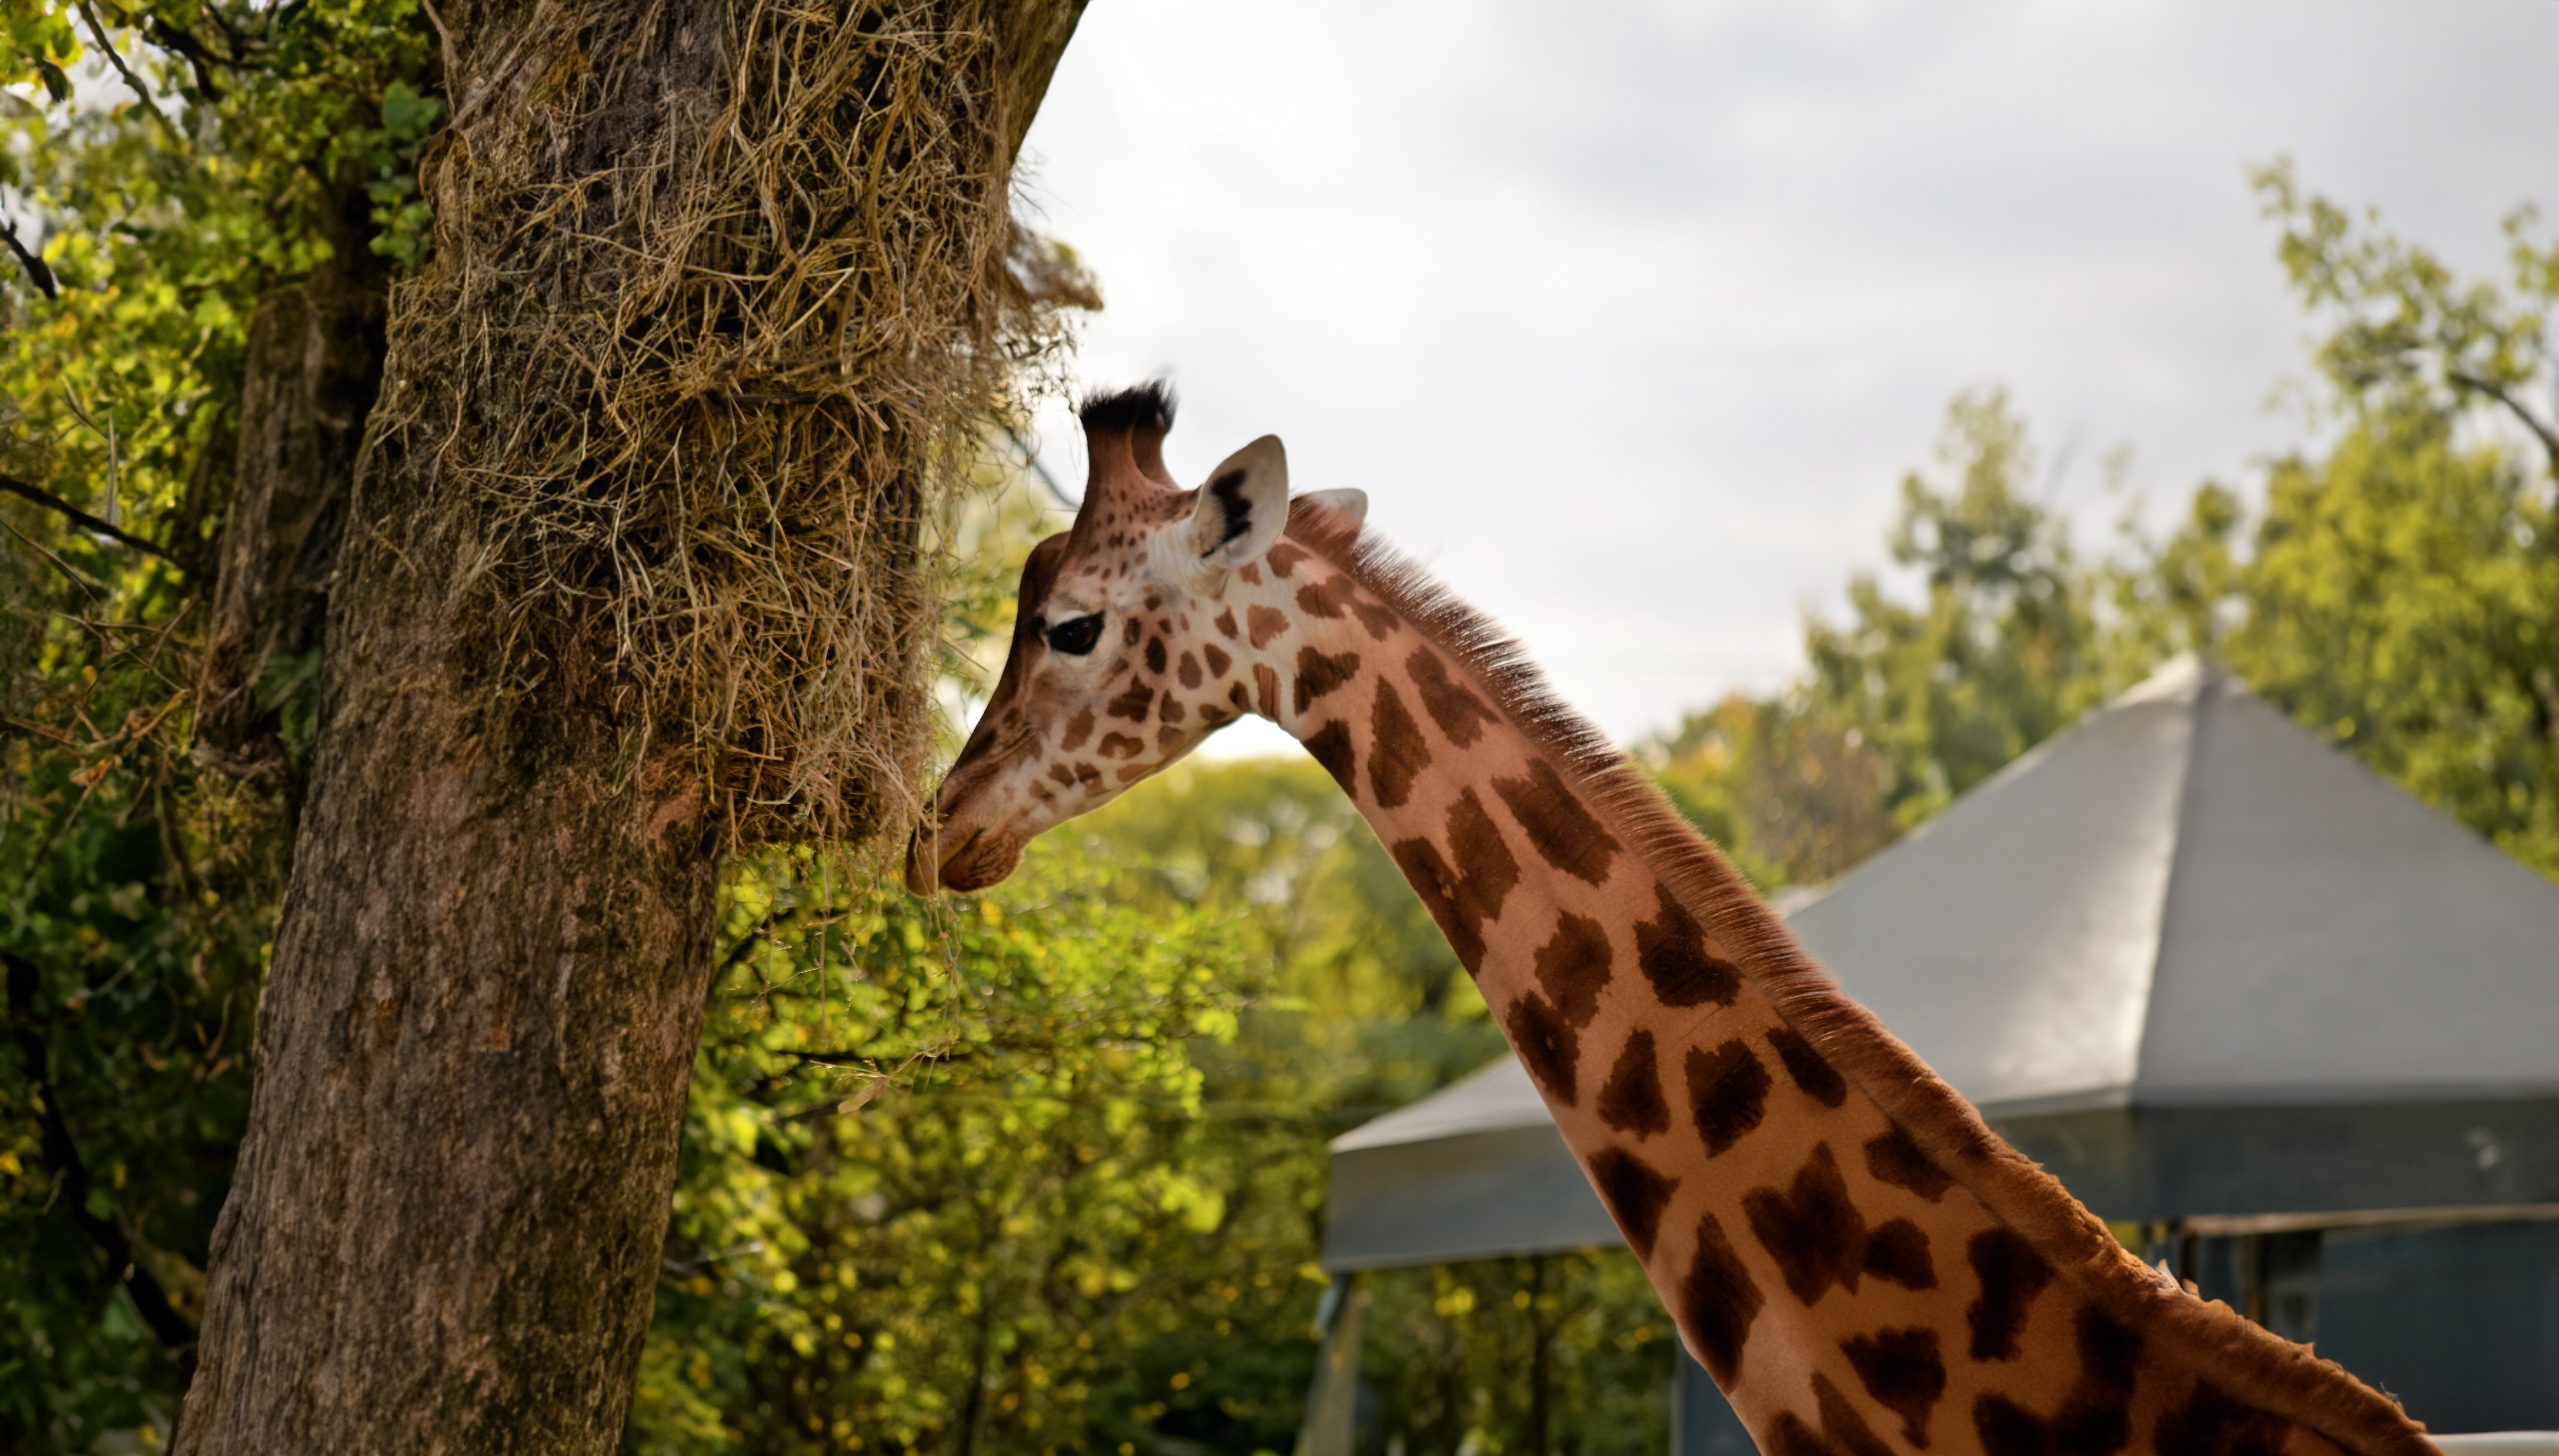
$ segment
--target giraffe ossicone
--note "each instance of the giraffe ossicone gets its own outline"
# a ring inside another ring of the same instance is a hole
[[[1765,1451],[1790,1456],[1928,1453],[2419,1456],[2435,1449],[2394,1403],[2340,1370],[2149,1270],[2047,1175],[2002,1143],[1960,1097],[1809,961],[1782,924],[1611,746],[1548,694],[1534,669],[1479,616],[1364,534],[1365,496],[1350,491],[1289,498],[1285,454],[1274,436],[1244,446],[1192,491],[1175,485],[1160,456],[1174,401],[1152,385],[1089,398],[1082,411],[1092,472],[1074,526],[1035,545],[1024,568],[1010,653],[993,694],[909,847],[905,878],[917,894],[997,884],[1038,832],[1118,797],[1246,713],[1271,719],[1295,736],[1354,800],[1460,956],[1682,1332]]]

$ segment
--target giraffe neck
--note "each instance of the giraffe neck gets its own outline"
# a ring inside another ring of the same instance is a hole
[[[2049,1178],[2002,1145],[1951,1091],[1834,987],[1715,852],[1677,821],[1618,756],[1550,699],[1482,622],[1403,568],[1302,510],[1261,567],[1240,573],[1214,626],[1239,656],[1232,706],[1280,721],[1350,795],[1448,938],[1685,1337],[1766,1452],[2425,1451],[2417,1426],[2342,1371],[2172,1286],[2125,1251]]]

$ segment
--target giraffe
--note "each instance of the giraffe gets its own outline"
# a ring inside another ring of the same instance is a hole
[[[1616,750],[1555,698],[1515,646],[1414,566],[1363,534],[1366,496],[1353,490],[1289,497],[1284,452],[1276,436],[1246,444],[1191,492],[1176,487],[1160,457],[1174,402],[1161,384],[1090,397],[1080,411],[1092,459],[1088,491],[1070,530],[1037,543],[1023,569],[1010,653],[994,692],[908,848],[905,876],[914,893],[979,890],[1009,875],[1028,839],[1167,767],[1228,722],[1256,713],[1291,732],[1355,801],[1453,946],[1693,1352],[1770,1456],[1937,1453],[2216,1456],[2432,1453],[2422,1427],[2354,1377],[2150,1269],[1806,957],[1783,924]]]

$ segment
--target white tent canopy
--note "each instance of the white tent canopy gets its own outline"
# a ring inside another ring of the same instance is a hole
[[[2559,1203],[2559,889],[2289,721],[2216,667],[2184,657],[1967,794],[1925,828],[1865,864],[1791,917],[1795,930],[1841,981],[2026,1151],[2111,1219]],[[1353,1269],[1586,1246],[1616,1238],[1516,1061],[1508,1060],[1334,1141],[1326,1266]]]

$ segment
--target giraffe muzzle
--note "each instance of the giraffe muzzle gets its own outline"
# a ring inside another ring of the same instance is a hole
[[[1008,830],[980,826],[954,840],[941,826],[921,825],[911,838],[905,865],[905,883],[910,892],[923,897],[944,889],[965,893],[986,888],[1006,879],[1017,865],[1024,847],[1020,837]]]

